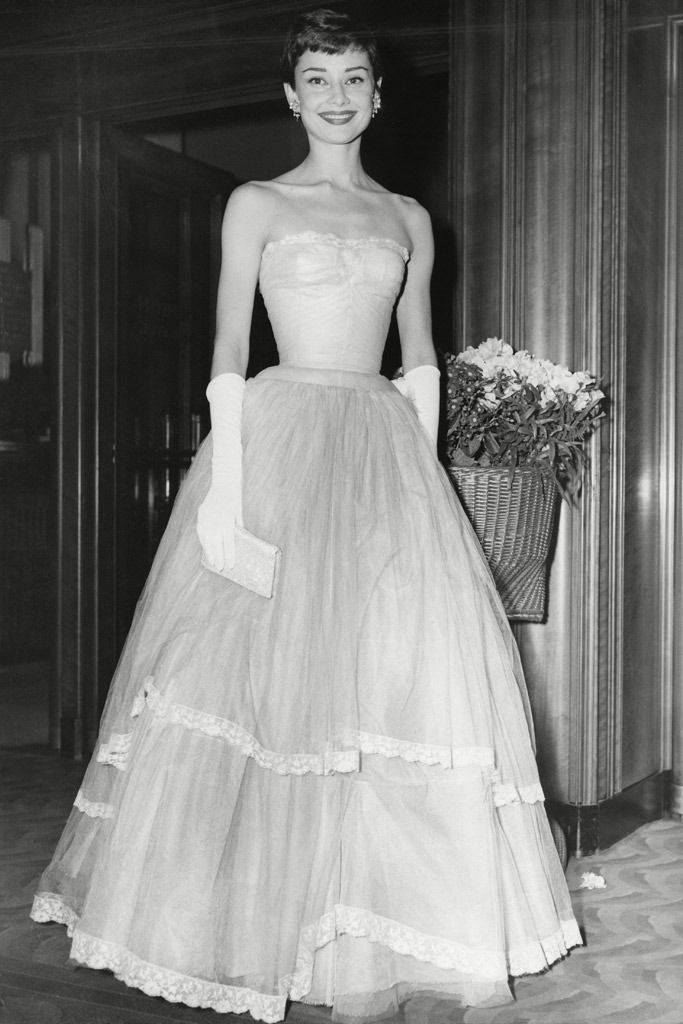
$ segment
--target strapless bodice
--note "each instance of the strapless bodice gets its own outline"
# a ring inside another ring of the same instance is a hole
[[[392,239],[377,237],[347,239],[331,234],[304,232],[268,243],[263,250],[260,272],[260,287],[276,339],[281,364],[317,368],[349,370],[364,373],[378,373],[393,308],[403,281],[409,251]]]

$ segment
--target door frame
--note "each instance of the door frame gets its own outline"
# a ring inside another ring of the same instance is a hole
[[[78,760],[90,754],[95,742],[99,718],[117,655],[111,612],[116,575],[115,524],[116,391],[117,339],[120,328],[118,259],[122,169],[177,186],[182,180],[189,191],[215,193],[211,239],[214,293],[220,258],[220,224],[223,202],[236,183],[233,176],[91,119],[78,116],[66,119],[55,134],[55,171],[52,197],[56,242],[51,321],[56,353],[52,385],[53,420],[55,424],[54,479],[57,570],[55,664],[50,703],[51,745]]]

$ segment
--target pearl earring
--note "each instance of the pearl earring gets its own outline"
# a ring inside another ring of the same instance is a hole
[[[290,105],[290,109],[292,112],[293,116],[296,120],[300,120],[300,105],[298,101],[293,101]]]
[[[377,115],[381,108],[381,98],[379,93],[375,92],[373,96],[372,109],[372,116],[373,118]]]

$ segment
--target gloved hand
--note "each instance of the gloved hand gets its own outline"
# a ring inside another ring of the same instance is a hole
[[[439,422],[440,392],[439,382],[440,372],[436,365],[426,364],[414,368],[392,382],[402,394],[412,402],[416,409],[419,421],[436,449]]]
[[[196,529],[207,562],[218,571],[233,567],[235,559],[235,523],[242,524],[242,455],[241,424],[245,380],[236,373],[222,373],[211,380],[206,391],[210,406],[213,450],[211,465],[212,469],[210,489],[198,510]]]

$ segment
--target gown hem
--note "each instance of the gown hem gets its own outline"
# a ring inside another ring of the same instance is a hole
[[[247,987],[233,986],[186,975],[144,960],[121,945],[91,935],[78,929],[79,917],[57,893],[38,893],[34,899],[31,918],[42,923],[53,921],[65,925],[72,940],[71,957],[89,968],[111,970],[119,980],[150,995],[194,1007],[210,1008],[217,1012],[249,1013],[256,1019],[271,1023],[282,1020],[287,999],[302,1001],[311,990],[315,953],[343,934],[383,944],[396,954],[409,956],[440,969],[453,970],[491,984],[506,982],[509,977],[542,972],[582,942],[575,920],[559,921],[560,927],[553,935],[505,952],[474,948],[424,933],[360,907],[338,905],[315,922],[302,929],[294,972],[279,979],[277,996],[263,993]]]

